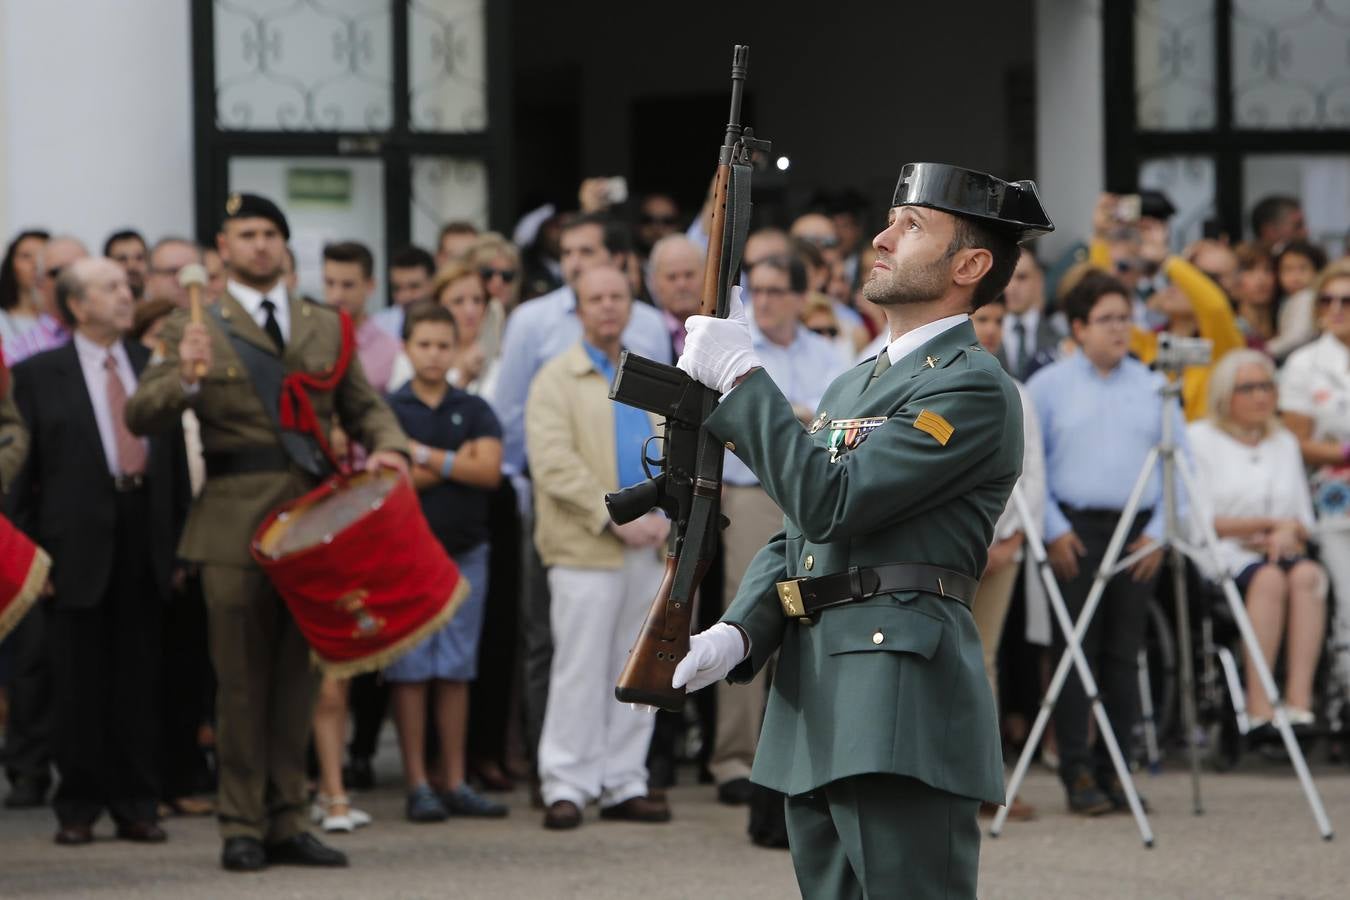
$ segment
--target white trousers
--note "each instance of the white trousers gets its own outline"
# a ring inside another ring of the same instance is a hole
[[[547,572],[551,598],[550,617],[554,642],[549,691],[538,755],[542,795],[546,806],[564,799],[582,807],[596,799],[605,808],[648,793],[646,760],[656,717],[646,709],[635,709],[614,699],[614,687],[662,579],[663,565],[654,549],[625,550],[623,567],[618,570],[585,569],[555,566]]]

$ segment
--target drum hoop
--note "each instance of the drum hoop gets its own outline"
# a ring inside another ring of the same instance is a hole
[[[293,517],[302,514],[349,485],[372,479],[388,478],[394,483],[400,475],[392,469],[368,470],[351,475],[339,475],[328,479],[317,489],[296,500],[275,509],[264,522],[251,544],[252,553],[261,561],[273,563],[283,560],[293,560],[323,548],[326,544],[317,544],[281,555],[275,555],[266,548],[274,545]],[[367,510],[345,527],[351,527],[362,521],[375,510]]]

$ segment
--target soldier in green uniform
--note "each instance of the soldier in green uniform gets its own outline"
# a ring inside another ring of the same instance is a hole
[[[237,193],[229,198],[217,245],[230,273],[225,295],[197,323],[182,309],[166,320],[158,362],[147,368],[125,410],[129,427],[140,435],[167,428],[191,407],[199,420],[208,480],[188,516],[179,555],[202,565],[211,655],[217,677],[218,814],[223,841],[222,866],[235,871],[257,870],[269,864],[345,866],[346,856],[316,840],[306,829],[306,749],[319,677],[297,625],[248,550],[253,533],[270,510],[314,488],[329,470],[316,441],[279,424],[278,407],[283,377],[296,371],[322,376],[334,368],[344,345],[338,313],[287,293],[281,277],[289,229],[281,210],[264,197]],[[355,354],[334,390],[309,392],[317,421],[325,426],[336,417],[345,431],[369,449],[368,467],[388,466],[407,473],[407,442],[395,418],[366,379]]]
[[[994,358],[979,347],[967,314],[1001,293],[1016,265],[1020,240],[1052,229],[1031,182],[1006,183],[983,173],[922,162],[903,167],[886,228],[873,241],[879,255],[863,292],[886,311],[892,341],[878,356],[836,379],[823,396],[815,421],[804,431],[787,402],[757,364],[738,299],[728,319],[692,317],[680,369],[725,396],[706,427],[753,470],[785,515],[784,529],[755,557],[722,621],[692,638],[690,653],[675,670],[674,685],[697,689],[725,677],[747,682],[776,651],[779,658],[751,779],[787,794],[787,825],[799,885],[806,898],[975,898],[981,801],[1003,803],[1003,778],[995,706],[983,668],[979,637],[969,608],[995,527],[1020,470],[1023,438],[1019,395]]]

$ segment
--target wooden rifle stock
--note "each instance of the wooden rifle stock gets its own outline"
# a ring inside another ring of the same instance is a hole
[[[682,710],[686,691],[672,687],[672,679],[676,665],[689,653],[693,603],[670,603],[678,559],[674,554],[667,554],[663,579],[616,686],[616,696],[619,701],[644,704],[672,711]],[[700,582],[708,567],[708,561],[700,560],[696,577]]]

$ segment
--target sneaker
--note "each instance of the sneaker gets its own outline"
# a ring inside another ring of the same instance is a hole
[[[487,798],[472,789],[466,782],[456,788],[442,793],[439,798],[450,816],[458,816],[498,818],[507,816],[508,808],[502,804]]]
[[[1112,811],[1113,807],[1112,801],[1101,790],[1090,772],[1082,770],[1071,781],[1066,783],[1067,800],[1069,809],[1072,813],[1087,816],[1097,816]]]
[[[418,823],[441,822],[448,818],[449,814],[437,793],[428,784],[421,784],[409,792],[406,799],[406,817],[409,821]]]

